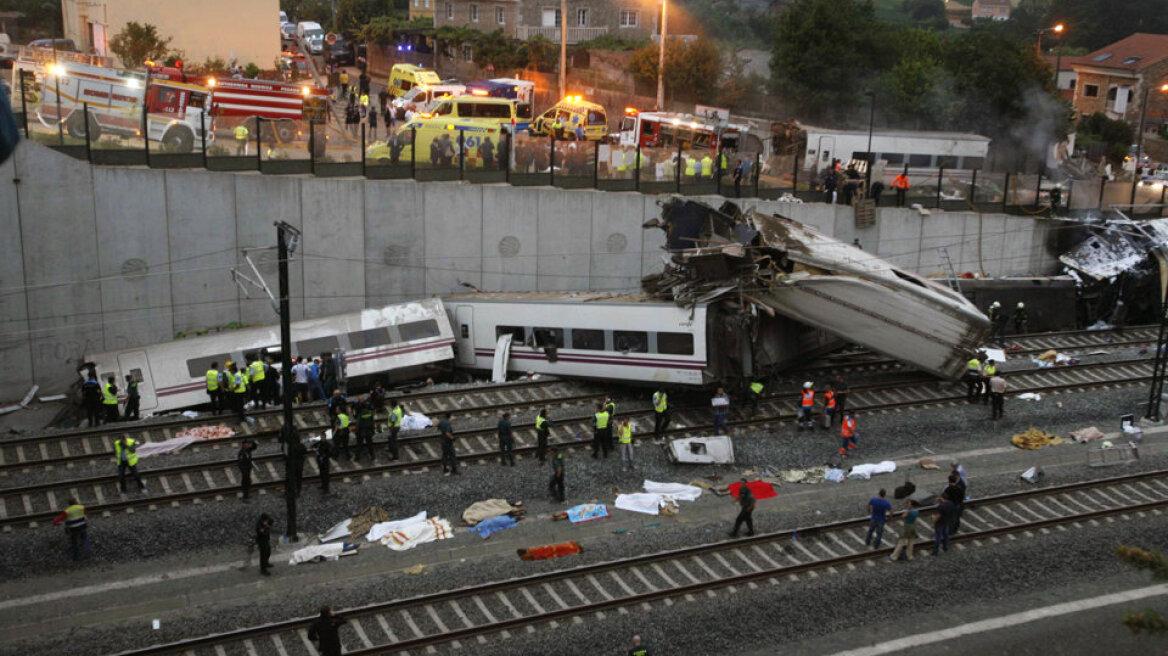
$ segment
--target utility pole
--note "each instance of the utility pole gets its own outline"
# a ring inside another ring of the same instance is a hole
[[[664,76],[667,29],[667,8],[668,0],[662,0],[661,22],[659,52],[657,91],[656,108],[659,112],[664,110]]]
[[[281,373],[283,384],[283,425],[281,431],[281,441],[283,445],[285,470],[285,490],[287,533],[289,542],[298,542],[298,535],[295,479],[293,468],[302,464],[293,462],[292,446],[299,438],[294,424],[291,383],[291,352],[292,346],[290,324],[289,279],[288,259],[298,245],[301,233],[298,229],[284,222],[275,222],[278,234],[278,245],[279,309],[281,344]]]
[[[566,47],[567,43],[566,33],[568,17],[567,14],[567,0],[561,0],[560,19],[561,36],[560,43],[559,95],[559,98],[563,98],[567,95],[566,84]]]

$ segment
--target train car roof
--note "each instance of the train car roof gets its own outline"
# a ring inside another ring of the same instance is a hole
[[[650,305],[660,305],[677,306],[673,301],[655,298],[639,292],[625,292],[621,293],[584,291],[562,292],[478,292],[442,295],[444,303],[471,302],[512,303],[552,303],[575,304],[591,303],[596,304]],[[705,303],[697,304],[704,307]]]
[[[991,142],[990,138],[980,134],[965,132],[933,131],[923,131],[896,129],[873,129],[872,136],[906,138],[955,140],[966,141]],[[799,126],[809,134],[867,136],[868,130],[855,130],[826,128],[808,125]]]

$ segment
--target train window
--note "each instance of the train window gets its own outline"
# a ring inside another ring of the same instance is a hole
[[[623,352],[648,353],[648,333],[637,331],[614,331],[614,349]]]
[[[226,361],[231,360],[231,354],[224,354],[207,356],[193,359],[187,361],[188,371],[191,378],[205,378],[206,373],[211,367],[211,362],[217,362],[221,368],[224,367]]]
[[[388,328],[376,328],[374,329],[355,331],[348,334],[351,349],[367,349],[390,344],[392,340]]]
[[[956,156],[938,156],[937,166],[949,169],[957,168],[958,164],[958,160]]]
[[[930,154],[910,154],[908,158],[908,165],[911,167],[930,167],[932,164],[933,156]]]
[[[571,333],[571,348],[585,350],[605,350],[605,335],[603,330],[583,329],[573,329]]]
[[[412,341],[436,337],[440,336],[440,330],[437,321],[433,319],[427,319],[425,320],[401,324],[398,327],[402,341]]]
[[[138,368],[130,369],[130,375],[135,382],[140,383],[144,382],[142,370]]]
[[[507,334],[512,335],[512,344],[521,344],[525,342],[525,328],[516,326],[496,326],[496,340],[500,337]]]
[[[467,339],[470,337],[469,330],[469,324],[461,324],[461,336],[463,339]]]
[[[694,355],[694,344],[693,335],[689,333],[668,333],[662,332],[657,334],[657,353],[661,354],[682,355]]]
[[[888,164],[904,164],[904,155],[899,153],[882,153],[878,156]]]
[[[984,158],[965,156],[962,163],[965,169],[982,169],[984,165]]]
[[[534,338],[536,347],[541,348],[552,346],[559,348],[563,348],[565,343],[564,338],[563,329],[557,328],[537,328],[533,329]]]
[[[336,336],[329,336],[300,341],[296,342],[297,353],[299,356],[311,358],[325,352],[330,353],[339,348],[339,342]]]

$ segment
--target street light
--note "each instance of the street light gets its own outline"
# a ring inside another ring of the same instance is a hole
[[[1138,173],[1142,151],[1142,144],[1146,114],[1151,88],[1145,88],[1143,95],[1137,139],[1137,146],[1135,156],[1135,166],[1133,170],[1133,177],[1129,204],[1134,212],[1137,186],[1140,180]],[[1159,87],[1160,92],[1168,92],[1168,82]]]
[[[1036,31],[1037,39],[1037,43],[1036,45],[1039,56],[1042,56],[1042,35],[1048,33],[1061,34],[1065,29],[1065,24],[1059,23],[1051,27],[1040,29]]]
[[[867,164],[866,171],[866,181],[865,188],[870,195],[871,179],[871,172],[875,161],[872,152],[872,145],[874,118],[876,99],[874,91],[869,90],[864,93],[870,98],[870,118],[869,122],[866,155]]]
[[[664,75],[667,29],[667,8],[668,0],[662,0],[661,24],[660,35],[659,54],[656,109],[659,111],[664,111]]]
[[[281,344],[281,375],[283,383],[283,425],[281,429],[281,441],[283,445],[285,470],[285,495],[287,519],[287,535],[290,542],[297,542],[296,495],[294,469],[299,467],[300,463],[293,462],[293,442],[298,439],[296,429],[293,422],[293,410],[290,380],[292,366],[291,357],[291,346],[288,259],[299,245],[301,234],[300,230],[284,221],[275,222],[278,234],[278,245],[279,309]]]

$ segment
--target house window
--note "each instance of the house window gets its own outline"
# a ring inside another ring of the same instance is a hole
[[[1072,90],[1076,89],[1077,79],[1073,78],[1072,78],[1069,82],[1068,88]]]
[[[454,16],[454,11],[453,4],[449,2],[445,3],[445,15],[447,20],[453,20]]]
[[[471,22],[478,22],[479,19],[478,6],[477,4],[469,4],[469,14]]]
[[[576,12],[576,26],[584,27],[588,25],[588,8],[578,8]]]
[[[559,9],[547,8],[543,8],[541,16],[541,27],[559,27],[561,23],[561,15]]]
[[[1111,87],[1107,95],[1107,100],[1112,101],[1117,100],[1117,95],[1118,87]]]
[[[633,10],[621,10],[619,18],[620,22],[619,23],[620,27],[637,27],[639,24],[639,11]]]
[[[413,5],[414,8],[419,8],[420,6],[420,0],[414,0]]]
[[[424,8],[426,9],[430,9],[431,7],[431,0],[424,0]]]
[[[497,7],[495,10],[496,20],[499,25],[505,24],[505,10],[501,7]]]
[[[470,44],[462,44],[462,54],[464,61],[468,62],[473,61],[473,53],[472,48]]]
[[[1097,85],[1088,84],[1084,86],[1084,91],[1083,95],[1086,97],[1097,97],[1099,93],[1099,89]]]

